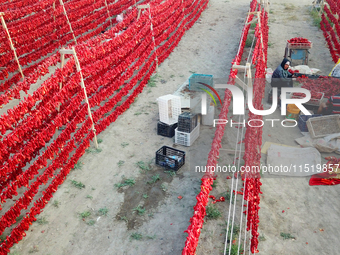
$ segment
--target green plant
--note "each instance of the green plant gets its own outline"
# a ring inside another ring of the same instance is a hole
[[[156,87],[157,78],[158,78],[160,77],[156,74],[157,75],[152,76],[148,82],[147,86],[150,87]]]
[[[215,205],[208,205],[206,209],[206,215],[207,219],[216,219],[220,217],[221,217],[221,213]]]
[[[159,175],[159,174],[152,176],[150,181],[147,181],[147,184],[152,184],[158,181],[159,180],[161,180],[160,176]]]
[[[54,200],[53,204],[52,205],[57,208],[59,207],[60,202],[58,200]]]
[[[310,14],[312,18],[312,24],[317,27],[320,28],[320,24],[322,19],[321,16],[317,10],[313,9],[311,12],[310,10]]]
[[[125,162],[126,161],[120,160],[119,160],[118,164],[117,162],[118,167],[121,167]]]
[[[105,207],[104,208],[100,208],[98,212],[100,215],[107,216],[107,214],[109,210]]]
[[[212,187],[215,188],[217,187],[218,180],[217,179],[213,181]]]
[[[150,168],[149,164],[148,164],[143,161],[139,161],[135,164],[143,171],[149,171],[150,169]]]
[[[91,148],[84,150],[88,153],[96,153],[96,154],[101,152],[103,150],[99,148],[98,149],[96,148],[92,149],[94,148]]]
[[[79,215],[81,219],[84,219],[90,216],[91,216],[91,212],[89,211],[85,211],[79,214]]]
[[[255,22],[253,23],[251,23],[250,28],[254,29],[257,25],[257,23]]]
[[[167,188],[165,184],[163,184],[165,183],[161,184],[161,188],[165,193],[167,190]]]
[[[197,71],[193,71],[189,70],[190,73],[195,74],[196,72]]]
[[[74,166],[72,169],[73,170],[77,170],[82,168],[82,163],[78,161]]]
[[[36,222],[40,225],[44,225],[49,223],[48,222],[45,217],[42,217],[36,220],[38,221]]]
[[[170,78],[174,78],[176,76],[172,74],[171,76],[170,74]]]
[[[95,220],[88,220],[90,221],[86,222],[87,225],[92,226],[95,224]]]
[[[175,176],[176,174],[176,172],[174,171],[164,171],[164,173],[166,173],[171,177]]]
[[[268,42],[268,47],[271,47],[275,44],[273,43]]]
[[[137,115],[137,116],[142,114],[142,112],[137,112],[133,114],[136,115]]]
[[[128,222],[128,220],[126,216],[120,216],[120,220],[125,220],[123,221]]]
[[[137,207],[133,208],[133,210],[131,211],[135,212],[135,210],[138,214],[139,215],[144,215],[144,214],[146,210],[147,209],[143,208],[139,205]]]
[[[155,216],[153,215],[155,214],[151,213],[147,215],[149,216],[147,217],[153,218]]]
[[[243,255],[243,251],[244,251],[242,247],[242,246],[241,244],[239,248],[237,244],[232,244],[231,249],[229,254],[229,244],[227,247],[226,253],[231,255],[235,255],[239,254],[238,251],[239,249],[241,255],[242,253]]]
[[[75,181],[76,180],[72,180],[71,182],[73,186],[79,189],[85,188],[85,185],[83,183]]]
[[[274,12],[271,8],[269,11],[269,14],[274,14]]]
[[[148,195],[147,194],[143,194],[143,198],[146,199],[148,198]]]
[[[245,43],[245,47],[251,47],[253,40],[253,36],[248,36]]]
[[[289,239],[297,239],[289,233],[285,233],[281,232],[280,234],[281,238],[282,236],[284,240]]]
[[[99,144],[103,142],[103,140],[99,138],[100,139],[97,139],[98,144]]]
[[[259,236],[259,241],[265,241],[266,239],[264,235],[263,234]]]
[[[141,233],[139,233],[135,232],[137,233],[132,233],[130,237],[130,240],[134,239],[135,240],[142,240],[143,236]]]
[[[24,216],[25,215],[21,215],[17,217],[15,221],[18,222],[22,220]]]
[[[146,236],[147,239],[151,239],[152,240],[156,238],[156,235],[152,235],[154,236]]]
[[[133,186],[135,184],[135,180],[132,178],[130,179],[126,179],[121,183],[115,184],[116,187],[119,188],[126,186]]]
[[[121,142],[121,146],[124,148],[130,144],[126,142],[123,142],[122,144]]]

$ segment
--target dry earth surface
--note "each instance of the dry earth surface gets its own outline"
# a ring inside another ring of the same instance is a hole
[[[186,236],[183,232],[188,226],[200,187],[200,180],[203,174],[195,172],[195,166],[205,166],[215,130],[212,126],[201,126],[199,139],[190,147],[174,145],[173,139],[157,136],[158,107],[156,101],[159,96],[173,93],[194,72],[214,75],[219,78],[226,78],[238,47],[239,39],[249,7],[250,0],[229,1],[221,0],[212,0],[198,21],[183,37],[177,48],[160,67],[157,75],[155,87],[150,86],[146,87],[135,103],[100,135],[100,153],[87,153],[81,159],[78,169],[73,170],[29,231],[24,239],[12,248],[12,254],[118,254],[180,254],[184,245]],[[310,187],[308,183],[309,178],[263,178],[259,230],[261,237],[259,248],[261,254],[339,254],[337,244],[339,217],[338,211],[340,203],[338,197],[340,186]],[[314,27],[308,12],[312,1],[287,1],[271,0],[270,5],[268,67],[275,69],[282,60],[286,40],[299,35],[313,41],[309,66],[321,69],[325,75],[330,71],[333,65],[321,31]],[[216,220],[208,220],[204,225],[197,250],[197,254],[223,254],[225,237],[226,221],[228,217],[229,201],[215,204],[223,216]],[[155,165],[155,151],[165,144],[186,151],[186,163],[174,176]],[[264,126],[263,143],[267,141],[295,145],[294,139],[302,136],[298,128],[287,128]],[[219,196],[230,190],[231,182],[222,173],[217,179],[216,187],[212,190],[212,195]],[[234,149],[238,129],[227,127],[222,143],[223,148]],[[227,155],[221,151],[220,164],[232,164],[234,155]],[[241,206],[241,197],[237,198],[235,224],[239,226]],[[128,186],[118,188],[114,185],[128,179],[136,184]],[[80,190],[72,184],[71,180],[82,183],[86,186]],[[284,240],[280,235],[281,232],[290,234],[296,238]],[[271,117],[282,118],[277,110]],[[265,164],[266,157],[263,153],[262,160]],[[215,113],[215,119],[218,115],[219,108]],[[184,197],[179,201],[178,196]]]

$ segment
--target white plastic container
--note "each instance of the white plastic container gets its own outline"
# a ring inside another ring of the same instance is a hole
[[[207,108],[207,113],[206,115],[202,115],[202,125],[206,125],[209,126],[213,125],[214,121],[215,108],[214,105],[210,105],[208,109]]]
[[[200,126],[199,121],[196,127],[195,127],[191,133],[182,132],[178,131],[178,128],[175,129],[175,144],[177,144],[185,146],[191,146],[194,142],[199,136],[199,132]]]
[[[169,94],[168,95],[162,96],[157,99],[159,107],[159,111],[160,121],[166,124],[171,125],[178,122],[178,117],[181,113],[181,100],[179,96],[176,96]]]

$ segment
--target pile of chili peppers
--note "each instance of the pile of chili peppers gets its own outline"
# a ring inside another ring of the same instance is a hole
[[[325,185],[335,185],[340,184],[340,157],[338,160],[336,157],[332,156],[331,157],[327,157],[324,159],[328,160],[324,169],[322,169],[321,173],[313,175],[310,180],[309,183],[310,186]]]
[[[74,56],[70,57],[63,68],[57,69],[33,94],[23,98],[19,104],[0,117],[0,197],[2,205],[11,199],[15,199],[14,205],[7,209],[0,219],[0,233],[13,226],[20,215],[27,214],[0,245],[0,254],[7,254],[11,246],[21,240],[37,215],[41,212],[71,170],[88,147],[95,134],[92,125],[94,125],[96,134],[102,132],[121,114],[128,109],[147,84],[157,65],[164,61],[174,49],[187,29],[193,25],[208,4],[207,0],[194,0],[182,2],[181,0],[155,1],[151,8],[143,11],[138,20],[136,19],[138,10],[134,8],[125,15],[124,20],[108,31],[75,46],[75,50],[79,59],[89,104],[92,108],[92,120],[88,115],[88,105],[84,101],[85,96],[84,89],[80,87],[81,75],[76,69]],[[14,96],[19,98],[19,90],[28,90],[31,84],[47,72],[48,67],[56,64],[61,55],[57,53],[42,61],[25,79],[0,97],[0,102],[3,106]],[[81,17],[77,6],[69,5],[71,17]],[[81,1],[83,8],[90,8],[89,1]],[[32,4],[37,12],[44,4]],[[11,17],[21,17],[21,13],[13,11]],[[113,6],[118,7],[118,2],[108,1]],[[59,135],[53,140],[56,130]],[[65,0],[65,5],[73,2]],[[131,1],[124,1],[126,5]],[[19,192],[20,187],[25,190]],[[62,131],[58,131],[62,127]]]

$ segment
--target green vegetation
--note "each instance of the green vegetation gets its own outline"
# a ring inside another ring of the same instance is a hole
[[[95,220],[88,220],[90,221],[86,222],[87,225],[92,226],[95,224]]]
[[[36,222],[40,225],[44,225],[49,223],[48,222],[45,217],[42,217],[36,220],[38,221]]]
[[[126,142],[123,142],[122,144],[121,142],[121,146],[124,148],[130,144]]]
[[[133,210],[131,211],[135,212],[135,210],[138,214],[139,215],[144,215],[146,210],[146,209],[141,207],[139,204],[137,207],[133,208]]]
[[[208,205],[206,209],[206,215],[207,219],[216,219],[220,217],[221,217],[221,213],[215,205]]]
[[[159,175],[159,174],[152,176],[150,181],[147,181],[147,184],[152,184],[158,181],[159,180],[161,180],[160,176]]]
[[[246,40],[245,45],[245,47],[251,47],[253,40],[253,36],[251,36],[249,35]]]
[[[281,238],[282,236],[284,240],[289,239],[297,239],[289,233],[285,233],[281,232],[280,234]]]
[[[100,208],[98,212],[99,214],[103,216],[107,216],[107,214],[109,210],[105,207],[104,208]]]
[[[130,237],[130,240],[133,240],[131,239],[136,240],[142,240],[143,236],[141,233],[139,233],[135,232],[137,233],[132,233]]]
[[[319,28],[320,28],[320,24],[322,19],[321,20],[321,15],[319,13],[316,9],[312,9],[314,10],[310,11],[310,14],[312,18],[312,21],[313,25]]]
[[[126,186],[133,186],[135,184],[135,180],[132,178],[130,179],[126,179],[121,183],[115,184],[115,187],[120,188]]]
[[[89,217],[90,215],[91,217],[91,212],[89,211],[85,211],[79,214],[79,215],[81,219],[84,219]]]
[[[95,153],[96,154],[101,152],[103,150],[99,148],[98,149],[96,148],[91,148],[84,150],[88,153]]]
[[[125,162],[126,161],[119,160],[118,164],[117,162],[118,167],[121,167]]]
[[[145,171],[149,171],[150,169],[150,163],[146,163],[143,161],[138,161],[136,164],[141,170],[145,172]]]
[[[83,183],[75,181],[76,180],[72,180],[71,182],[73,186],[79,189],[81,189],[85,188],[85,185]]]
[[[82,163],[78,161],[74,166],[72,169],[73,170],[77,170],[82,168]]]

